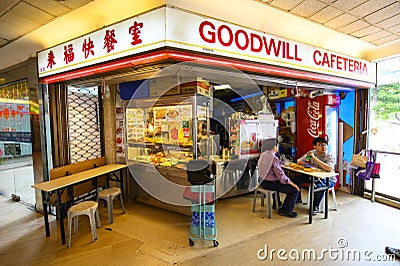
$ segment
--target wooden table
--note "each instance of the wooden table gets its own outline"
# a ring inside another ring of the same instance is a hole
[[[73,204],[73,186],[77,185],[89,180],[96,180],[95,184],[97,185],[97,178],[106,174],[107,178],[107,186],[110,179],[121,183],[121,191],[123,191],[123,169],[129,167],[125,164],[108,164],[94,168],[52,180],[32,185],[31,187],[41,190],[45,225],[46,237],[50,237],[50,233],[48,217],[48,205],[50,197],[54,192],[57,195],[56,206],[59,219],[60,231],[61,238],[62,244],[66,243],[64,226],[63,217],[64,215],[62,210],[61,212],[61,196],[65,189],[70,189],[71,200]],[[120,176],[119,178],[114,174],[116,171],[120,171]],[[112,175],[115,177],[114,179]]]
[[[324,200],[325,207],[325,211],[324,218],[327,219],[328,217],[328,197],[329,181],[329,177],[334,176],[337,174],[334,172],[313,171],[311,172],[304,171],[300,169],[295,168],[285,165],[281,165],[284,170],[292,171],[290,172],[298,173],[309,176],[310,178],[310,186],[309,219],[309,224],[313,223],[312,222],[312,212],[314,196],[314,192],[320,191],[324,191],[325,195],[325,202]],[[314,189],[313,185],[315,181],[315,178],[323,179],[325,182],[326,186],[324,186],[320,188]]]

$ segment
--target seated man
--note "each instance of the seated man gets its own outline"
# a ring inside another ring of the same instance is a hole
[[[327,148],[328,142],[326,138],[322,137],[318,137],[313,140],[314,149],[309,151],[296,161],[301,165],[310,164],[327,172],[334,171],[335,159],[332,155],[327,152]],[[318,208],[321,201],[324,195],[324,191],[319,191],[314,193],[314,199],[312,213],[314,215],[318,213]],[[310,180],[308,176],[299,176],[294,179],[294,181],[301,189],[301,184],[310,183]],[[336,182],[336,176],[334,175],[331,177],[329,177],[329,188],[335,186]],[[318,179],[314,185],[318,188],[326,185],[325,182]],[[301,198],[301,194],[300,192],[298,197],[297,202],[302,202]]]
[[[281,192],[286,194],[286,196],[282,206],[278,211],[279,215],[285,216],[293,218],[297,217],[297,213],[293,211],[299,191],[300,190],[297,185],[292,182],[285,174],[281,167],[281,161],[274,155],[278,150],[278,144],[277,139],[268,139],[263,141],[261,149],[262,153],[258,162],[258,168],[259,180],[263,180],[260,185],[265,189]]]

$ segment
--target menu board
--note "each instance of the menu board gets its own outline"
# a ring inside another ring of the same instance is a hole
[[[206,120],[207,116],[207,108],[203,106],[197,106],[197,116],[199,120]]]
[[[240,156],[247,156],[254,157],[258,156],[260,152],[261,142],[262,139],[276,138],[276,131],[277,133],[276,126],[277,126],[276,121],[272,120],[271,121],[249,120],[240,120]]]
[[[154,120],[156,122],[169,122],[173,121],[190,120],[192,115],[192,106],[190,105],[176,105],[178,106],[174,106],[154,107],[152,108],[153,112]]]
[[[127,108],[126,111],[126,116],[127,142],[135,142],[144,141],[145,131],[144,111],[143,109],[135,108]]]
[[[155,139],[157,141],[161,141],[164,143],[181,142],[185,139],[189,138],[190,130],[190,122],[192,118],[192,105],[176,105],[178,106],[173,106],[153,107],[152,110],[154,119],[154,123],[155,131],[161,133],[160,140],[156,136]]]
[[[259,146],[258,143],[258,139],[260,138],[259,133],[259,124],[257,120],[240,120],[240,155],[243,156],[257,156],[260,152]]]
[[[116,110],[116,153],[117,157],[124,157],[124,121],[123,108],[119,107],[117,107]]]

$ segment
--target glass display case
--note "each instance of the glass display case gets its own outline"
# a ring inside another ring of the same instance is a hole
[[[128,163],[131,162],[148,163],[161,166],[184,168],[186,163],[191,160],[203,158],[208,160],[210,155],[209,119],[211,110],[209,97],[196,94],[185,95],[167,96],[156,99],[151,98],[141,99],[133,99],[128,102],[126,108],[126,154]]]

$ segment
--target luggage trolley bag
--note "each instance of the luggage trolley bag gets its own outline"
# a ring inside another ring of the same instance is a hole
[[[192,217],[190,225],[189,241],[189,245],[193,246],[194,244],[193,240],[199,240],[202,238],[205,240],[212,240],[214,247],[218,246],[216,225],[215,214],[215,182],[209,169],[211,167],[207,161],[199,160],[192,160],[187,165],[187,170],[188,180],[191,185],[190,190],[190,194]]]

